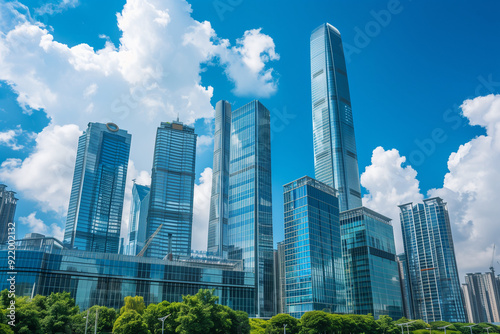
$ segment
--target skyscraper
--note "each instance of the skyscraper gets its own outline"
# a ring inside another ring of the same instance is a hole
[[[421,319],[428,323],[435,321],[462,322],[466,321],[464,306],[460,286],[449,217],[446,204],[439,196],[425,200],[422,204],[414,205],[410,202],[399,206],[407,268],[406,276],[408,280],[411,308],[416,319]]]
[[[127,243],[125,246],[125,254],[135,256],[140,252],[145,245],[147,239],[146,234],[148,210],[149,206],[150,190],[149,186],[139,185],[135,181],[132,190],[132,198],[129,223],[129,229],[127,239]]]
[[[230,153],[231,123],[231,105],[226,101],[222,100],[216,103],[215,114],[214,151],[213,164],[212,187],[210,206],[208,236],[208,240],[207,247],[208,251],[222,257],[227,258],[227,248],[228,244],[227,235],[227,231],[229,216],[229,209],[228,205],[229,193],[229,175]]]
[[[361,207],[340,213],[341,238],[345,270],[348,312],[356,314],[366,314],[371,313],[376,319],[383,315],[388,315],[395,320],[403,317],[403,308],[398,267],[396,260],[395,247],[393,228],[389,218],[365,207]]]
[[[6,190],[7,186],[3,184],[0,184],[0,245],[8,242],[9,231],[9,227],[14,227],[9,225],[9,223],[13,223],[18,199],[15,196],[15,192]],[[16,235],[11,235],[14,237]]]
[[[79,139],[77,155],[64,237],[64,243],[72,248],[81,250],[112,253],[118,253],[121,225],[124,195],[131,140],[131,135],[125,130],[119,129],[117,125],[113,123],[102,124],[98,123],[89,123],[87,129]]]
[[[327,185],[306,176],[284,185],[285,263],[285,311],[298,319],[307,311],[328,309],[333,313],[346,313],[346,300],[343,261],[342,257],[338,202],[335,190]]]
[[[465,304],[466,304],[468,311],[468,318],[469,322],[477,323],[484,322],[492,323],[500,322],[500,292],[498,289],[494,271],[490,272],[482,273],[467,273],[465,279],[466,284],[462,285],[462,289],[464,293]]]
[[[172,234],[172,255],[191,255],[191,245],[195,172],[196,144],[197,136],[194,132],[194,128],[177,121],[171,123],[163,121],[157,131],[153,162],[146,234],[146,240],[163,224],[159,232],[151,242],[144,256],[151,257],[164,258],[169,253],[169,234]]]
[[[242,259],[246,270],[250,270],[255,273],[256,299],[256,314],[261,317],[268,317],[273,315],[274,311],[273,286],[273,245],[272,212],[271,161],[270,122],[270,113],[260,102],[255,100],[232,112],[229,184],[229,214],[228,237],[229,244],[228,255],[230,259]]]
[[[336,189],[338,192],[340,212],[362,206],[353,120],[345,60],[340,32],[330,24],[326,23],[312,31],[310,43],[312,98],[313,132],[315,175],[316,179]]]
[[[402,301],[403,305],[403,316],[409,319],[414,319],[413,312],[410,307],[409,298],[410,293],[408,283],[407,277],[405,276],[407,271],[406,268],[406,257],[404,253],[396,255],[396,259],[398,264],[399,275],[401,288]]]
[[[286,295],[285,288],[285,243],[286,242],[282,241],[277,243],[277,260],[275,264],[277,267],[274,274],[279,276],[275,279],[277,283],[276,285],[277,293],[276,291],[277,314],[282,313],[287,313],[285,306],[286,305],[285,298]]]

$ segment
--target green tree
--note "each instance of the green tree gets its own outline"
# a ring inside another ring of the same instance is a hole
[[[176,332],[183,334],[200,334],[213,333],[218,332],[215,330],[225,330],[229,329],[231,324],[229,318],[226,323],[222,323],[220,327],[216,328],[214,320],[218,320],[213,316],[217,309],[216,309],[218,297],[213,295],[213,290],[205,290],[201,289],[196,295],[192,296],[191,295],[183,296],[183,300],[177,321],[180,322]]]
[[[181,307],[181,303],[177,302],[170,303],[166,301],[164,301],[158,304],[150,304],[146,309],[143,314],[143,318],[149,329],[152,334],[161,334],[162,324],[158,319],[163,317],[169,315],[167,319],[164,322],[164,331],[166,334],[175,333],[177,328],[179,324],[176,320]]]
[[[377,321],[376,319],[377,329],[378,327],[378,332],[382,334],[386,334],[397,333],[397,327],[394,323],[392,318],[390,316],[386,315],[381,315]]]
[[[52,293],[46,300],[47,309],[46,314],[41,320],[42,330],[43,334],[60,333],[71,333],[71,321],[72,317],[79,312],[79,308],[75,304],[75,302],[68,292],[63,292],[61,293]]]
[[[327,313],[322,311],[310,311],[303,314],[300,320],[301,326],[300,334],[321,334],[325,332],[330,333],[333,331],[333,325],[331,319]]]
[[[267,326],[267,321],[262,319],[255,318],[251,318],[250,320],[249,318],[250,332],[252,334],[264,334]]]
[[[14,332],[11,327],[11,326],[2,323],[1,325],[0,323],[0,334],[14,334]]]
[[[279,314],[272,317],[268,322],[265,333],[268,334],[282,334],[284,331],[284,326],[286,323],[286,330],[287,334],[295,334],[299,333],[300,328],[300,324],[298,320],[291,316],[287,314]]]
[[[117,319],[114,324],[113,329],[113,333],[118,334],[151,334],[146,324],[143,320],[141,316],[137,311],[132,309],[128,309],[123,312]]]
[[[134,310],[138,313],[142,315],[146,307],[144,302],[144,298],[141,296],[136,296],[134,297],[128,296],[124,298],[124,305],[120,310],[120,315],[129,310]]]
[[[328,314],[328,317],[330,321],[333,333],[338,333],[342,332],[343,326],[343,319],[342,315],[336,314]]]
[[[249,334],[251,329],[250,327],[249,318],[247,313],[242,311],[233,311],[230,313],[231,323],[231,329],[230,333],[237,334]]]

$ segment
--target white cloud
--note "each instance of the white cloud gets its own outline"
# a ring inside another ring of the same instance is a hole
[[[199,179],[199,183],[195,185],[194,193],[193,216],[192,239],[192,249],[197,250],[206,250],[207,248],[208,225],[209,217],[209,211],[212,182],[212,168],[205,168]]]
[[[213,87],[201,83],[201,66],[205,64],[222,66],[235,85],[235,95],[269,96],[276,91],[277,80],[272,69],[266,67],[270,61],[279,59],[272,38],[261,33],[259,29],[245,32],[244,37],[236,42],[237,46],[231,48],[229,41],[217,37],[209,22],[200,23],[192,18],[190,4],[181,0],[128,0],[117,17],[117,24],[122,34],[118,46],[114,45],[108,40],[102,49],[96,50],[84,43],[71,47],[57,41],[43,24],[32,19],[25,5],[0,4],[0,15],[10,24],[0,24],[0,80],[6,81],[18,95],[17,101],[28,114],[34,109],[44,109],[52,123],[38,135],[34,153],[24,160],[8,159],[1,164],[0,176],[11,183],[26,197],[37,200],[44,210],[54,210],[65,215],[70,189],[78,134],[86,128],[88,122],[105,122],[112,121],[132,133],[131,159],[138,170],[150,170],[154,146],[155,128],[163,121],[175,119],[179,114],[181,121],[191,124],[202,118],[213,118],[214,111],[211,102]],[[52,13],[76,5],[78,1],[66,0],[45,7],[38,12]],[[209,139],[200,135],[200,144],[207,144]],[[123,217],[128,217],[128,212],[124,211]]]
[[[397,252],[403,252],[401,228],[399,221],[399,210],[398,205],[410,202],[421,202],[424,197],[420,194],[419,181],[416,179],[417,173],[411,166],[403,166],[406,160],[405,156],[400,156],[398,150],[394,149],[385,151],[382,147],[377,147],[373,152],[370,166],[366,167],[365,171],[361,176],[361,184],[367,189],[368,194],[363,197],[363,205],[392,219],[394,230]]]
[[[23,161],[19,159],[8,159],[0,165],[0,178],[8,182],[18,192],[23,192],[24,197],[38,201],[44,211],[53,210],[63,215],[67,212],[76,155],[76,144],[81,132],[76,125],[71,124],[66,126],[50,125],[36,136],[36,146],[33,153]]]
[[[19,145],[17,141],[17,137],[21,135],[23,131],[19,125],[16,129],[13,129],[2,132],[0,132],[0,145],[4,145],[11,148],[13,150],[20,150],[24,148],[24,146],[23,145]]]
[[[447,201],[453,226],[454,241],[460,270],[466,272],[487,271],[490,265],[493,243],[499,245],[500,228],[498,224],[498,217],[500,217],[500,207],[497,200],[500,181],[500,174],[497,169],[500,163],[500,95],[489,95],[465,101],[461,106],[464,116],[468,118],[471,125],[479,125],[485,128],[487,134],[475,138],[460,147],[457,152],[451,154],[448,161],[449,172],[445,175],[443,187],[439,189],[430,189],[429,196],[440,196]],[[498,270],[500,256],[497,255],[495,263]]]
[[[448,205],[455,248],[461,281],[467,272],[485,272],[490,267],[493,245],[499,243],[500,228],[497,221],[500,216],[500,207],[497,202],[500,174],[497,169],[500,163],[500,95],[490,95],[464,101],[461,107],[464,116],[468,118],[471,125],[480,125],[486,129],[486,135],[479,136],[459,147],[457,151],[451,154],[448,161],[449,172],[445,175],[442,188],[428,190],[428,197],[440,196]],[[365,205],[393,219],[398,247],[398,251],[402,251],[399,215],[397,205],[409,202],[421,202],[423,197],[419,190],[416,172],[410,166],[402,167],[406,157],[400,157],[397,150],[384,151],[381,147],[373,151],[372,165],[367,167],[361,178],[362,185],[370,192],[362,199]],[[500,257],[496,255],[494,263],[498,270]]]
[[[69,8],[73,8],[75,7],[79,4],[79,0],[59,0],[61,1],[52,2],[48,2],[44,4],[40,7],[34,10],[37,15],[46,15],[44,14],[52,15],[58,13],[60,13],[65,10]]]
[[[36,218],[36,211],[25,217],[20,217],[19,219],[20,223],[29,227],[30,233],[38,233],[43,234],[46,236],[52,236],[61,241],[64,234],[64,230],[60,228],[57,224],[53,223],[49,226],[40,219]]]
[[[203,135],[197,137],[197,149],[199,153],[201,151],[199,150],[203,150],[207,147],[210,146],[213,142],[213,136]]]

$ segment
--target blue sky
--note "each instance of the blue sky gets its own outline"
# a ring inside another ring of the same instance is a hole
[[[465,254],[459,257],[460,270],[487,270],[493,239],[482,235],[500,233],[491,222],[497,213],[478,205],[478,194],[489,194],[488,184],[495,184],[498,174],[487,169],[498,161],[498,151],[485,149],[474,139],[481,138],[495,142],[495,132],[487,132],[485,128],[495,129],[498,103],[482,100],[471,107],[470,117],[461,117],[463,100],[498,93],[500,89],[498,2],[441,1],[437,3],[422,1],[369,1],[352,3],[344,1],[258,1],[200,0],[190,1],[192,12],[180,1],[129,0],[130,9],[119,28],[116,13],[122,12],[126,1],[72,1],[59,2],[37,1],[1,2],[0,77],[0,180],[18,193],[18,236],[22,236],[35,227],[49,234],[59,232],[65,225],[65,198],[77,136],[89,121],[112,120],[119,124],[129,124],[133,139],[131,155],[136,177],[146,181],[150,170],[153,144],[152,136],[159,120],[170,121],[178,112],[182,121],[194,123],[201,140],[197,156],[198,198],[194,224],[205,224],[208,217],[207,206],[208,174],[198,180],[207,167],[212,167],[211,108],[219,99],[226,99],[236,108],[257,97],[270,111],[273,119],[272,148],[274,242],[283,240],[282,185],[304,175],[314,176],[310,85],[309,42],[310,31],[326,21],[340,29],[345,48],[355,126],[359,165],[366,205],[392,217],[399,251],[399,222],[396,205],[428,196],[439,195],[449,202],[456,244],[484,259],[475,267],[469,264]],[[150,98],[128,106],[126,115],[108,112],[124,102],[122,92],[129,92],[146,89]],[[53,38],[44,50],[34,32],[12,33],[22,23],[44,28]],[[69,151],[66,157],[57,156],[62,172],[57,178],[42,157],[54,153],[50,145],[61,145],[59,152]],[[197,22],[206,22],[215,33],[209,39],[197,30],[188,44],[178,40]],[[131,52],[136,60],[123,62],[120,69],[114,69],[112,49]],[[142,112],[152,120],[135,127],[133,115]],[[22,182],[23,172],[32,175],[31,183],[42,182],[38,187]],[[200,87],[213,87],[211,94],[192,87],[195,80]],[[483,101],[493,110],[479,117]],[[189,95],[194,102],[188,106],[178,95]],[[460,161],[449,169],[450,154]],[[163,76],[157,77],[147,69],[161,69]],[[481,182],[463,176],[481,174]],[[151,25],[147,15],[159,15]],[[154,104],[159,93],[164,104]],[[88,55],[102,54],[98,61]],[[30,172],[38,166],[36,178]],[[56,183],[53,192],[47,185]],[[206,236],[198,235],[197,244]],[[159,11],[142,11],[145,7]],[[87,43],[88,49],[78,48]]]

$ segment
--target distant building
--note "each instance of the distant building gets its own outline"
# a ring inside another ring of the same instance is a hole
[[[150,192],[150,187],[141,185],[134,182],[132,189],[132,197],[129,224],[129,230],[127,238],[128,241],[124,248],[125,248],[125,255],[137,255],[143,248],[147,239],[146,234]]]
[[[460,286],[449,217],[446,204],[440,197],[424,200],[423,204],[416,204],[408,203],[399,206],[407,268],[406,276],[408,280],[411,307],[415,319],[421,319],[428,323],[434,321],[465,322],[466,318],[463,300]]]
[[[383,315],[388,315],[394,319],[400,319],[403,315],[403,308],[398,265],[396,261],[395,247],[393,229],[389,218],[365,207],[361,207],[340,213],[340,221],[347,296],[347,312],[357,314],[372,314],[376,319]]]
[[[209,217],[208,240],[207,247],[208,251],[227,259],[228,241],[229,203],[229,179],[231,135],[231,106],[229,102],[222,100],[216,103],[215,115],[214,148],[212,178],[212,186]]]
[[[123,204],[131,140],[131,135],[113,123],[102,124],[98,123],[89,123],[87,129],[79,139],[77,155],[70,198],[64,237],[64,244],[74,249],[110,253],[118,253],[119,249]]]
[[[150,244],[144,256],[149,257],[163,258],[168,255],[170,245],[173,255],[189,255],[191,251],[191,246],[195,173],[196,143],[197,137],[193,128],[178,121],[171,122],[162,122],[157,131],[153,162],[146,232],[145,236],[146,240],[162,225],[162,227]],[[171,242],[168,235],[172,235]]]
[[[15,196],[15,192],[6,190],[7,186],[3,184],[0,184],[0,245],[8,242],[9,231],[9,227],[14,227],[11,225],[9,226],[9,223],[14,223],[14,218],[18,199]],[[15,235],[12,236],[15,237]]]
[[[348,82],[346,65],[340,32],[332,25],[326,23],[313,30],[310,40],[311,76],[312,98],[313,131],[315,178],[320,181],[336,189],[338,193],[340,211],[344,211],[362,206],[353,117]]]
[[[275,308],[274,303],[273,250],[272,207],[271,165],[270,112],[259,101],[255,100],[237,109],[232,112],[229,187],[229,211],[228,240],[229,244],[228,255],[229,259],[243,260],[244,268],[255,273],[255,296],[256,314],[260,317],[270,317],[274,315]]]
[[[480,273],[467,273],[465,279],[466,283],[462,285],[462,290],[464,294],[465,302],[468,313],[468,321],[474,323],[486,322],[489,323],[496,323],[500,322],[500,293],[496,279],[493,270],[492,272]]]
[[[142,296],[146,305],[163,301],[180,302],[183,295],[194,295],[201,289],[215,289],[215,293],[219,298],[219,303],[248,313],[251,317],[255,317],[255,298],[254,273],[242,270],[242,262],[216,259],[198,259],[187,256],[173,261],[151,258],[63,249],[62,243],[53,238],[32,237],[16,241],[16,296],[30,296],[32,292],[45,296],[59,292],[68,292],[82,311],[94,305],[99,305],[120,309],[123,305],[125,296]],[[8,288],[8,262],[3,260],[0,264],[0,290]],[[0,249],[0,256],[7,258],[7,248],[4,244]]]
[[[299,318],[307,311],[320,310],[326,309],[333,313],[346,313],[346,302],[344,272],[342,256],[338,201],[335,190],[329,186],[306,176],[284,185],[284,213],[285,235],[284,245],[285,251],[285,311],[294,317]]]

